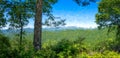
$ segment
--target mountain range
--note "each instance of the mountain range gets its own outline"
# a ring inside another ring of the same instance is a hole
[[[71,30],[84,29],[89,29],[87,28],[77,27],[73,26],[70,26],[66,27],[48,27],[42,28],[42,31],[54,31],[67,30]],[[7,33],[14,33],[15,31],[15,33],[20,31],[14,29],[14,30],[3,29],[2,32],[6,34]],[[31,33],[35,30],[32,28],[24,28],[24,31],[28,33]],[[88,28],[91,29],[95,29],[93,28]]]

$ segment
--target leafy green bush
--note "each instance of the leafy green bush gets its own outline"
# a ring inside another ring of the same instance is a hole
[[[14,40],[16,39],[9,41],[9,38],[6,37],[0,34],[0,58],[30,58],[31,57],[33,53],[32,54],[33,51],[31,47],[27,47],[30,46],[29,43],[30,45],[29,41],[25,40],[24,39],[23,44],[20,50],[19,47],[18,41]]]
[[[52,45],[48,44],[50,45],[46,47],[34,54],[36,55],[33,57],[38,58],[76,58],[76,56],[78,53],[82,53],[83,51],[87,51],[87,49],[86,49],[84,44],[83,43],[84,38],[80,38],[77,40],[73,41],[65,39],[63,39],[57,42],[56,44]]]
[[[55,51],[54,51],[50,49],[43,49],[38,51],[37,51],[34,56],[36,58],[56,58],[56,54]]]
[[[119,58],[120,56],[120,54],[114,51],[105,50],[102,54],[97,52],[97,54],[96,52],[93,56],[92,54],[92,57],[98,57],[98,56],[102,58]]]
[[[76,58],[120,58],[120,54],[114,51],[105,50],[103,53],[97,52],[93,52],[89,53],[83,52],[79,54],[78,54]]]
[[[65,39],[62,40],[52,47],[51,48],[52,50],[56,52],[58,58],[61,57],[59,58],[63,57],[64,58],[75,57],[76,55],[77,54],[83,51],[86,51],[87,50],[84,46],[82,42],[84,39],[85,38],[79,38],[78,40],[72,41]]]
[[[23,39],[22,44],[23,45],[19,46],[19,42],[17,38],[15,39],[11,39],[11,57],[14,58],[32,58],[34,55],[34,50],[32,45],[32,41],[28,39]]]
[[[94,50],[95,51],[100,52],[104,52],[106,50],[115,51],[120,53],[120,42],[118,40],[117,42],[115,38],[109,38],[107,39],[106,39],[102,41],[98,42],[99,43],[95,45]]]
[[[0,58],[6,58],[10,57],[10,46],[11,48],[9,41],[10,40],[6,37],[0,34]]]
[[[102,41],[97,44],[96,45],[94,49],[94,51],[101,52],[101,53],[105,51],[106,50],[114,50],[114,48],[116,45],[115,41],[113,40],[115,39],[109,38],[111,39],[107,39],[103,41]]]

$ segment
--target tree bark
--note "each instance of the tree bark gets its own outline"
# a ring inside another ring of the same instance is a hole
[[[36,9],[35,19],[34,28],[34,38],[33,42],[34,48],[36,51],[40,50],[42,45],[41,45],[42,31],[42,0],[37,0]]]
[[[23,33],[23,27],[21,15],[20,16],[20,47],[22,45],[22,41]]]
[[[117,27],[116,38],[116,42],[117,40],[120,45],[120,25],[118,25]]]
[[[23,35],[23,24],[22,20],[22,16],[21,13],[19,19],[20,17],[20,51],[22,47],[22,43]],[[21,2],[21,0],[20,0],[20,4]]]

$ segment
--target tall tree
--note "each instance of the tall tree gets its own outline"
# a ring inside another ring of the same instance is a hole
[[[29,3],[28,5],[28,2],[29,1],[15,0],[0,0],[0,4],[1,2],[0,6],[2,6],[2,9],[0,9],[4,12],[0,12],[6,16],[3,16],[2,14],[1,18],[5,18],[3,17],[8,16],[10,17],[7,17],[7,21],[6,19],[2,19],[1,22],[2,22],[2,26],[5,25],[5,22],[9,22],[9,27],[11,28],[15,28],[20,30],[19,34],[20,40],[20,47],[22,43],[23,33],[23,27],[27,25],[28,23],[28,19],[32,17],[31,9],[32,10],[31,8],[33,7],[29,6],[29,5],[33,5]]]
[[[34,26],[34,41],[33,45],[34,43],[34,48],[37,50],[41,49],[41,38],[39,38],[43,35],[41,34],[42,32],[42,28],[41,30],[42,26],[41,23],[42,25],[41,21],[42,23],[42,8],[41,10],[42,6],[42,0],[37,0],[36,9],[35,21]]]
[[[56,3],[58,1],[56,0],[37,0],[36,3],[37,3],[36,6],[36,10],[35,14],[36,12],[35,17],[34,30],[34,42],[33,40],[34,47],[36,51],[40,49],[41,49],[42,45],[41,43],[43,42],[41,41],[42,35],[42,14],[47,15],[45,16],[50,16],[51,14],[52,5]]]
[[[6,3],[0,0],[0,28],[5,27],[7,22],[7,19],[6,19],[4,14],[5,10],[3,9],[5,9],[5,5],[4,4]]]
[[[52,5],[50,4],[54,4],[59,0],[37,0],[36,4],[37,2],[36,7],[36,13],[35,17],[34,30],[34,42],[33,40],[34,47],[36,51],[42,48],[40,47],[43,45],[41,45],[42,31],[42,13],[43,13],[48,16],[49,16],[51,11]],[[94,2],[97,0],[72,0],[75,1],[78,5],[82,5],[85,6],[90,4],[90,2]]]
[[[15,28],[20,30],[19,34],[20,40],[20,46],[22,43],[23,34],[24,30],[23,32],[23,27],[27,25],[29,21],[28,20],[30,17],[31,19],[32,14],[28,12],[31,12],[29,11],[29,7],[27,8],[26,9],[26,4],[25,0],[24,2],[20,0],[18,1],[12,1],[11,7],[10,5],[9,8],[10,6],[10,11],[8,13],[10,17],[8,21],[10,22],[9,27],[11,28]],[[20,9],[19,10],[19,8],[20,8]]]
[[[98,13],[96,15],[96,22],[99,26],[99,28],[107,28],[105,27],[109,28],[108,32],[109,31],[116,29],[117,33],[116,31],[116,43],[118,44],[117,48],[120,48],[120,0],[101,0],[99,4],[98,11]],[[120,52],[120,49],[119,50]]]

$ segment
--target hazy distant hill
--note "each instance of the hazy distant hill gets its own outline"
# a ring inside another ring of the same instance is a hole
[[[66,30],[74,30],[81,29],[85,29],[87,28],[83,28],[72,26],[68,26],[70,27],[55,27],[57,28],[53,27],[47,27],[42,29],[42,31],[53,31]],[[5,29],[1,31],[6,34],[19,32],[20,31],[13,29],[15,30],[9,30]],[[32,28],[24,28],[24,32],[25,30],[27,33],[31,33],[35,30]]]

